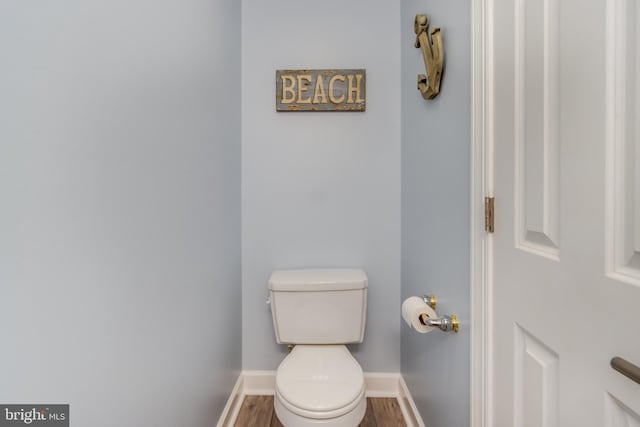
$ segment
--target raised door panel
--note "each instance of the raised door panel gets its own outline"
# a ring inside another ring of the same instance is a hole
[[[558,51],[556,42],[558,30],[558,3],[551,0],[518,0],[516,4],[515,23],[515,166],[516,193],[515,198],[515,229],[516,247],[558,261],[560,251],[559,196],[558,85]]]
[[[640,427],[640,415],[636,413],[611,394],[607,393],[605,399],[605,404],[606,408],[605,417],[606,427]]]
[[[517,324],[516,324],[514,342],[514,375],[515,385],[514,408],[514,427],[557,427],[557,416],[558,371],[559,355]]]
[[[610,277],[640,286],[640,80],[640,28],[640,7],[635,0],[608,0],[608,24],[612,31],[608,32],[608,81],[607,124],[608,122],[607,149],[607,272]]]

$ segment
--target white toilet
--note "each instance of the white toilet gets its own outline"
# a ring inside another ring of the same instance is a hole
[[[269,281],[271,307],[277,343],[296,345],[277,368],[274,404],[276,415],[285,427],[329,426],[334,427],[356,427],[367,411],[363,370],[344,344],[362,342],[365,328],[367,292],[368,281],[365,273],[358,269],[313,269],[309,270],[280,270],[273,273]]]

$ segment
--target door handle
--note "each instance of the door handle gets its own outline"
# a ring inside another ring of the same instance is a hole
[[[632,363],[620,357],[613,357],[610,362],[612,368],[632,380],[639,384],[640,384],[640,368]]]

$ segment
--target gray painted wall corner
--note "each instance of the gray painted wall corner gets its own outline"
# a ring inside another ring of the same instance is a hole
[[[470,342],[468,322],[469,316],[469,219],[470,179],[469,175],[470,135],[470,6],[465,3],[408,1],[402,1],[401,21],[402,42],[402,298],[434,292],[439,299],[438,314],[456,313],[463,323],[459,334],[450,334],[434,331],[426,335],[415,333],[402,323],[401,371],[425,423],[430,427],[469,425],[469,372]],[[416,88],[415,75],[425,72],[420,51],[414,47],[413,19],[417,13],[426,13],[431,19],[431,25],[441,27],[445,50],[445,67],[440,95],[435,100],[425,101]]]

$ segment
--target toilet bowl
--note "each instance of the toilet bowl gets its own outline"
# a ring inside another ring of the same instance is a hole
[[[366,411],[366,405],[364,377],[361,367],[344,345],[297,345],[281,363],[277,370],[276,377],[274,406],[277,416],[284,426],[289,427],[325,426],[336,427],[356,427],[363,418]]]

